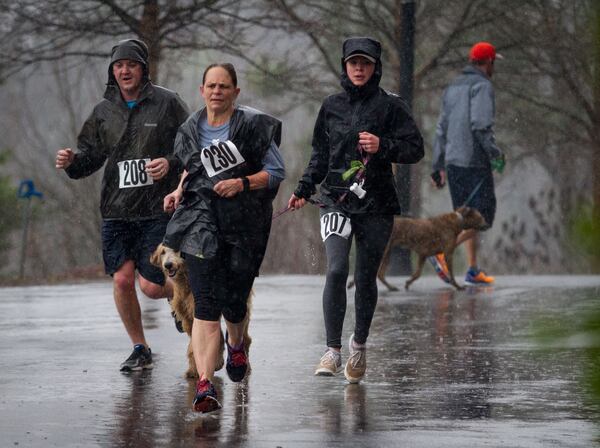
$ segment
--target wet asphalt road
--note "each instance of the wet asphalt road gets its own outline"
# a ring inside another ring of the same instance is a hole
[[[455,292],[431,276],[416,281],[411,292],[381,293],[369,341],[367,378],[359,385],[347,385],[343,377],[313,377],[313,370],[324,348],[320,298],[324,278],[303,276],[265,277],[257,279],[251,331],[253,342],[251,353],[252,372],[242,384],[232,384],[223,372],[218,373],[217,386],[224,409],[212,415],[200,416],[191,411],[194,383],[185,379],[187,337],[176,332],[165,301],[141,300],[148,338],[155,354],[154,370],[140,374],[122,375],[117,368],[131,349],[113,304],[111,283],[0,289],[0,447],[456,447],[594,447],[599,436],[600,411],[589,404],[581,382],[584,353],[577,340],[542,350],[534,335],[540,318],[568,322],[600,307],[600,277],[498,277],[496,287]],[[345,340],[352,333],[353,312],[350,306],[343,333]],[[404,278],[392,278],[392,282],[401,285]]]

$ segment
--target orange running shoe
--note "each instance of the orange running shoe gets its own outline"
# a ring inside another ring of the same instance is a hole
[[[432,264],[434,268],[436,273],[440,279],[446,283],[450,284],[450,280],[449,271],[445,259],[444,253],[440,253],[433,256],[428,257],[428,261]]]
[[[482,269],[470,267],[465,277],[465,283],[469,285],[475,285],[473,286],[482,285],[488,285],[494,283],[495,279],[493,276],[488,276]]]

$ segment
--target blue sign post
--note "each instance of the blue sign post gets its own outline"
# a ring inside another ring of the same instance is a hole
[[[34,197],[42,198],[43,194],[35,189],[34,182],[30,179],[25,179],[20,182],[18,193],[18,199],[27,199],[27,203],[23,208],[22,220],[23,224],[23,229],[21,249],[20,265],[19,278],[22,279],[24,275],[28,230],[31,211],[31,198]]]

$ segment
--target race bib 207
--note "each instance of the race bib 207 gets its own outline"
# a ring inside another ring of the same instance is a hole
[[[324,242],[330,235],[337,235],[346,239],[350,236],[352,229],[350,219],[342,213],[336,212],[330,212],[321,216],[321,237]]]

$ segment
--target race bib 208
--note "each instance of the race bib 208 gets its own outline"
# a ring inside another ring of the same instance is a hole
[[[146,171],[146,164],[150,162],[150,158],[145,159],[126,160],[118,162],[119,174],[119,188],[131,188],[140,187],[153,184],[153,179]]]

